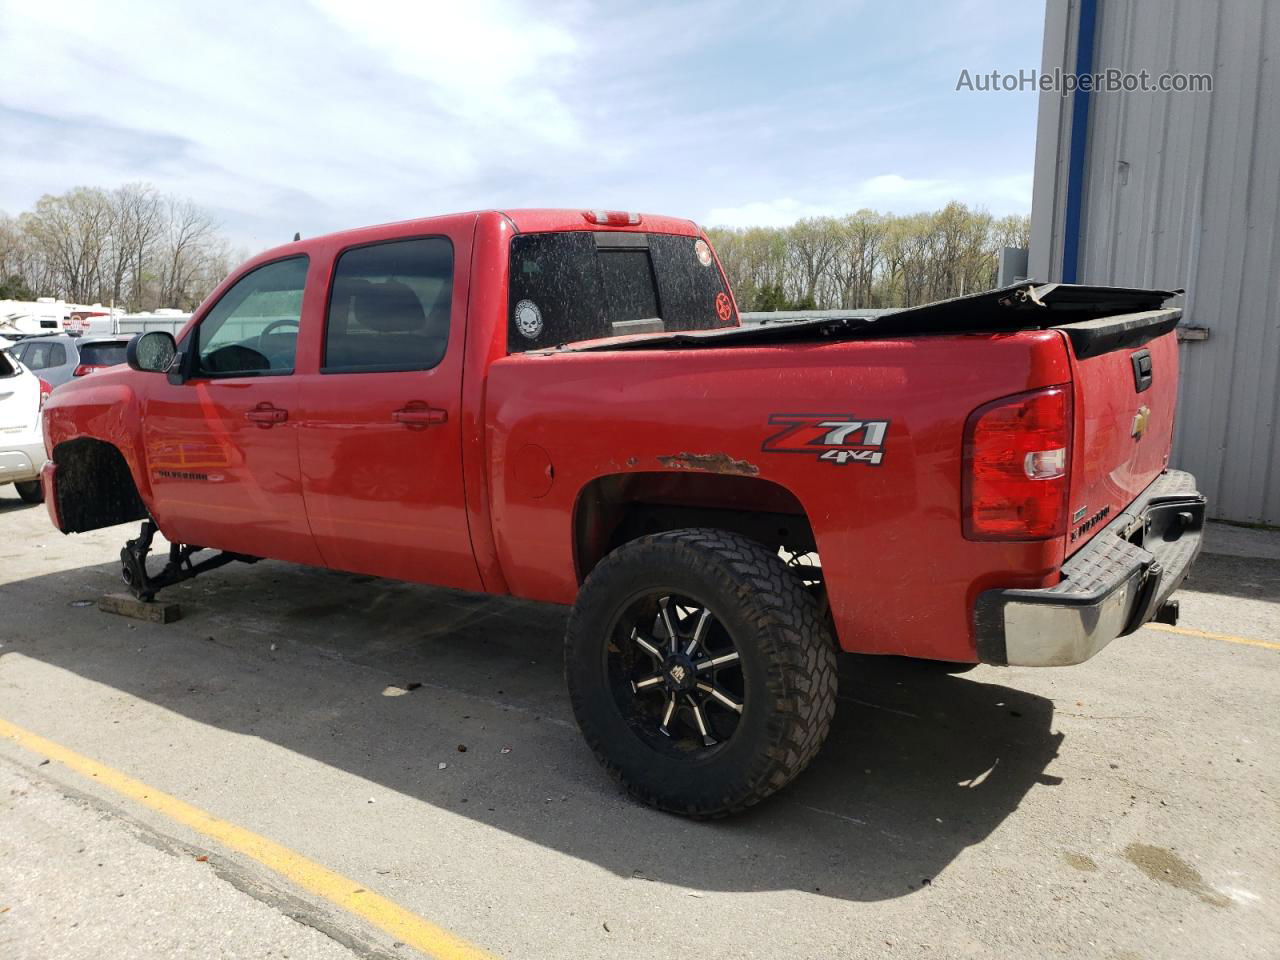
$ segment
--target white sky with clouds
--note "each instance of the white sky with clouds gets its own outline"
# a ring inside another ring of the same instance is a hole
[[[803,216],[847,212],[863,206],[897,212],[931,209],[954,198],[999,214],[1030,210],[1036,94],[956,92],[958,73],[1039,67],[1044,5],[1036,0],[781,2],[766,0],[632,3],[573,0],[416,0],[221,0],[216,5],[175,0],[0,0],[0,210],[17,214],[46,192],[142,180],[212,208],[232,240],[251,249],[345,227],[480,207],[557,206],[639,209],[694,218],[707,225],[785,224]]]

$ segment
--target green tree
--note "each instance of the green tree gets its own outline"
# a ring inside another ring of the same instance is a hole
[[[17,274],[11,274],[0,281],[0,300],[6,299],[27,301],[32,299],[36,296],[23,277]]]
[[[863,209],[843,218],[820,217],[803,219],[789,227],[714,228],[708,231],[740,303],[755,311],[909,306],[980,291],[994,286],[1001,247],[1028,245],[1029,217],[1016,214],[996,219],[985,211],[954,202],[936,211],[893,216]]]

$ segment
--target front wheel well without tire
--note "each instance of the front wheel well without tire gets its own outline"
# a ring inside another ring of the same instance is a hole
[[[65,533],[84,532],[146,518],[147,514],[128,464],[119,449],[109,443],[92,438],[78,438],[58,444],[52,453],[57,470],[55,488],[58,501],[57,505]]]

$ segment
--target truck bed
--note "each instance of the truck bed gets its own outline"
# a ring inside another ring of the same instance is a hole
[[[1025,281],[1005,287],[910,308],[836,311],[801,311],[776,314],[742,314],[753,322],[735,327],[667,334],[644,334],[563,345],[556,350],[669,349],[673,347],[710,347],[832,339],[871,339],[914,335],[974,333],[1062,328],[1071,338],[1078,356],[1123,345],[1122,340],[1150,338],[1173,329],[1181,315],[1180,309],[1163,309],[1163,304],[1183,291],[1062,284]]]
[[[1166,466],[1178,367],[1173,332],[1180,310],[1159,308],[1175,292],[1028,284],[875,317],[828,317],[744,328],[614,338],[504,357],[490,368],[487,401],[495,532],[500,560],[513,592],[564,603],[572,596],[576,545],[566,539],[560,513],[582,508],[578,496],[600,474],[614,473],[637,485],[670,469],[745,477],[789,493],[811,522],[840,638],[846,649],[958,660],[974,658],[971,612],[977,594],[994,586],[1040,589],[1058,584],[1062,565],[1140,494]],[[964,431],[969,414],[993,400],[1058,385],[1071,384],[1074,420],[1069,529],[1059,538],[981,542],[962,536]],[[888,430],[876,461],[838,466],[810,456],[776,455],[766,443],[780,417],[798,413],[884,420]],[[555,468],[551,492],[530,498],[519,465],[535,446]],[[1145,344],[1156,357],[1155,387],[1137,398],[1128,348]],[[1131,436],[1132,412],[1141,405],[1155,410],[1150,436]]]

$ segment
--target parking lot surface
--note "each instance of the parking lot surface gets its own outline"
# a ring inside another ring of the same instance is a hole
[[[164,626],[98,612],[96,599],[120,588],[117,553],[131,528],[63,538],[44,514],[0,487],[0,716],[10,736],[0,737],[0,955],[7,957],[414,956],[414,945],[461,957],[461,941],[508,958],[674,957],[1274,957],[1280,938],[1280,536],[1217,526],[1185,590],[1179,629],[1146,628],[1081,666],[1052,670],[979,668],[960,677],[928,675],[893,660],[846,656],[835,728],[818,761],[787,791],[741,818],[691,823],[635,805],[608,780],[576,733],[560,677],[564,609],[278,564],[232,565],[165,592],[185,616]],[[401,937],[360,912],[359,896],[382,898],[423,922]],[[344,903],[298,883],[300,862],[357,885]],[[199,817],[208,814],[235,832],[212,836]]]

